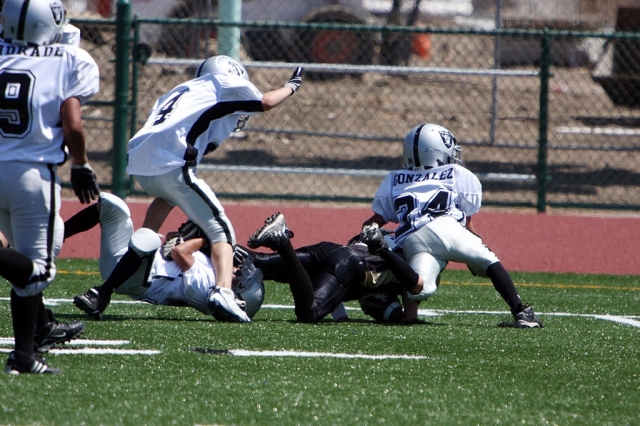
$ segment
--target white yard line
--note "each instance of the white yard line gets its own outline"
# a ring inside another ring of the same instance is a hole
[[[104,340],[82,339],[76,339],[66,343],[66,345],[79,346],[118,346],[127,345],[131,342],[127,340]],[[0,337],[0,345],[14,345],[14,337]]]
[[[634,317],[626,317],[606,315],[594,315],[595,318],[600,319],[611,321],[640,328],[640,321],[635,321],[637,320],[631,319]]]
[[[580,317],[601,319],[620,323],[640,328],[640,322],[635,319],[640,320],[640,316],[628,315],[589,314],[580,314],[564,312],[553,312],[547,313],[541,312],[537,312],[538,315],[543,316]],[[432,317],[447,314],[472,314],[495,315],[504,315],[509,313],[507,310],[501,311],[465,310],[444,310],[422,309],[418,311],[419,316]],[[72,303],[72,299],[44,299],[45,305],[57,305],[61,304]],[[260,309],[293,309],[293,305],[266,304]],[[110,303],[116,305],[121,304],[125,305],[130,304],[139,304],[150,305],[144,302],[131,300],[114,300]],[[347,310],[352,310],[356,311],[360,308],[350,307],[346,307]],[[0,301],[4,301],[8,302],[10,298],[2,297]]]
[[[335,353],[312,352],[296,351],[253,351],[247,350],[236,349],[227,351],[229,355],[249,357],[249,356],[272,357],[313,357],[334,358],[357,359],[372,359],[376,360],[387,359],[407,359],[416,360],[427,359],[430,357],[424,356],[398,355],[377,355],[357,354]]]
[[[49,351],[50,354],[72,354],[95,355],[156,355],[161,353],[161,351],[155,350],[145,350],[123,349],[95,348],[81,348],[77,349],[65,348],[61,349],[55,348]],[[8,348],[0,348],[0,353],[9,353],[14,349]]]
[[[381,355],[313,352],[301,351],[255,351],[242,349],[216,350],[203,349],[204,352],[209,351],[215,354],[225,354],[246,357],[281,357],[324,358],[390,360],[419,360],[430,359],[426,356],[406,355]],[[88,346],[120,346],[127,345],[131,342],[127,340],[111,340],[77,339],[64,345],[64,347],[53,348],[49,353],[54,354],[119,355],[156,355],[162,352],[157,350],[110,348],[97,348]],[[554,316],[592,318],[604,320],[640,328],[639,316],[625,316],[553,312],[555,313],[538,313],[542,316]],[[506,315],[507,311],[443,310],[434,310],[424,309],[419,311],[419,315],[429,317],[454,314]],[[15,340],[11,337],[0,337],[0,346],[13,346]],[[262,309],[294,309],[289,305],[265,305]],[[71,303],[71,300],[63,299],[52,299],[59,303]],[[0,353],[9,353],[12,348],[0,348]],[[132,301],[124,303],[145,303]],[[357,308],[348,307],[349,310],[357,310]]]

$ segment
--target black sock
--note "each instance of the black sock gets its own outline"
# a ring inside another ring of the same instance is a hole
[[[42,303],[42,293],[35,296],[23,297],[19,297],[12,288],[10,302],[15,342],[15,349],[29,355],[34,355],[34,341],[36,325],[39,310]]]
[[[288,273],[286,272],[287,268],[284,263],[282,257],[279,253],[262,253],[254,252],[254,266],[262,271],[265,280],[273,280],[282,283],[288,283]]]
[[[51,322],[55,321],[54,320],[53,312],[45,307],[44,303],[41,302],[39,307],[37,321],[36,326],[36,330],[37,330]]]
[[[142,263],[142,259],[133,249],[129,248],[127,252],[122,257],[118,262],[110,275],[107,279],[101,286],[97,287],[98,292],[103,295],[110,297],[114,290],[124,283],[128,279],[139,269]]]
[[[64,240],[74,235],[91,229],[99,223],[100,212],[98,211],[97,204],[93,204],[78,212],[64,223]]]
[[[413,289],[418,284],[419,276],[412,268],[406,260],[397,254],[387,249],[382,252],[380,256],[388,265],[389,269],[402,285],[408,290]]]
[[[32,260],[23,254],[11,248],[0,248],[0,276],[6,279],[14,285],[22,288],[26,287],[30,278],[33,273],[33,264]]]
[[[493,285],[496,290],[510,307],[512,311],[516,312],[522,307],[522,303],[514,284],[510,276],[500,262],[497,262],[489,266],[486,273],[487,277],[491,279]]]
[[[309,310],[313,303],[314,296],[313,291],[313,286],[310,278],[299,259],[290,241],[286,241],[288,242],[278,249],[278,253],[282,259],[288,276],[288,280],[294,301],[295,307],[295,312],[297,317],[301,317]]]

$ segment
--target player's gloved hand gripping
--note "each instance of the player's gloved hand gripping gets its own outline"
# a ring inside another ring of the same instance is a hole
[[[89,164],[87,163],[81,165],[73,164],[71,167],[71,182],[74,192],[82,204],[88,204],[93,200],[97,199],[99,195],[99,190],[96,175]]]
[[[302,78],[303,68],[301,67],[297,67],[294,71],[291,77],[285,85],[285,87],[287,87],[291,88],[293,92],[292,94],[293,94],[298,90],[302,83]]]

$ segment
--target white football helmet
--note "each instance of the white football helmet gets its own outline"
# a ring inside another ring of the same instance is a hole
[[[403,147],[404,161],[404,168],[412,170],[422,170],[447,164],[462,164],[461,155],[461,149],[457,144],[456,140],[452,133],[444,127],[433,124],[422,124],[410,130],[405,138]]]
[[[250,81],[247,71],[240,63],[228,56],[222,55],[217,55],[209,58],[202,62],[196,70],[195,77],[198,78],[204,75],[214,73],[220,73],[239,76],[248,81]]]
[[[242,266],[238,269],[232,282],[232,288],[237,298],[245,302],[245,312],[251,319],[258,312],[264,302],[265,292],[265,288],[263,282],[263,275],[262,271],[254,266],[250,257],[243,261]]]
[[[200,64],[195,73],[195,78],[198,78],[204,75],[215,73],[220,73],[239,76],[245,80],[250,81],[247,71],[241,64],[230,57],[223,55],[218,55],[207,59]],[[246,126],[250,119],[250,115],[243,114],[239,116],[236,126],[233,130],[233,132],[237,132]]]
[[[61,36],[64,27],[68,22],[64,6],[60,0],[5,0],[2,8],[1,21],[3,32],[3,38],[15,44],[24,45],[30,44],[41,45],[56,43]]]

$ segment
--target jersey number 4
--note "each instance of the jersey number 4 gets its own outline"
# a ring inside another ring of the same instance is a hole
[[[35,78],[29,71],[4,69],[0,73],[0,131],[4,137],[13,138],[21,138],[28,134],[31,128],[32,116],[31,112],[32,96]]]
[[[179,92],[178,92],[173,95],[161,105],[152,125],[155,126],[164,123],[170,116],[172,112],[173,112],[182,96],[187,93],[190,89],[185,89]]]

